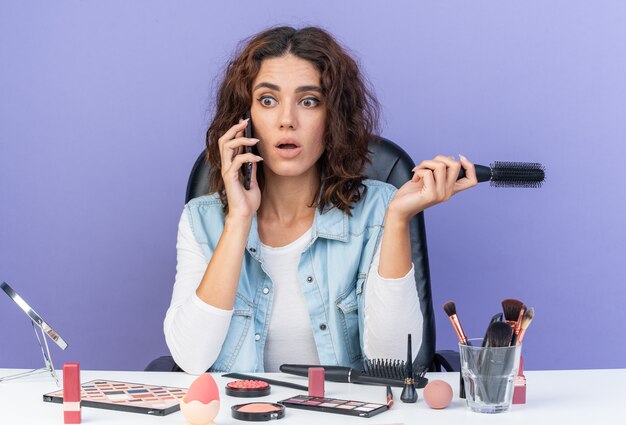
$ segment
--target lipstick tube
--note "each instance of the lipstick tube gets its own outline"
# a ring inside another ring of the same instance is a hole
[[[312,367],[308,369],[309,389],[309,396],[314,397],[324,397],[324,391],[325,371],[323,367]]]
[[[79,363],[65,363],[63,367],[63,398],[64,420],[64,424],[81,424],[81,398],[80,375],[80,367]]]

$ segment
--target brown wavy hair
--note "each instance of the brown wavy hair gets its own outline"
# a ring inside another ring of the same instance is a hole
[[[224,77],[217,94],[215,114],[206,134],[207,158],[211,165],[209,176],[209,189],[211,193],[219,193],[226,214],[229,208],[220,169],[221,163],[218,139],[250,109],[252,102],[252,84],[258,73],[264,59],[290,54],[312,63],[320,73],[322,91],[326,113],[326,122],[323,141],[325,149],[317,164],[320,174],[320,193],[317,202],[320,212],[333,206],[350,215],[351,206],[363,198],[366,189],[362,182],[366,178],[363,173],[368,160],[368,143],[378,129],[379,105],[365,81],[356,62],[327,31],[317,27],[307,27],[298,30],[287,26],[268,29],[244,41],[243,48],[227,66]],[[263,166],[259,164],[256,177],[263,190]]]

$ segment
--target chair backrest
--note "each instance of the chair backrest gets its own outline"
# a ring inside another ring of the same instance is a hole
[[[423,341],[415,361],[415,365],[430,367],[433,361],[436,343],[436,333],[433,309],[424,217],[423,213],[419,213],[412,221],[410,227],[412,253],[416,280],[416,286],[420,299],[420,304],[423,317]],[[369,142],[370,157],[371,161],[366,167],[365,174],[368,178],[387,182],[398,188],[412,177],[412,170],[415,165],[410,156],[400,147],[394,143],[384,138],[377,138]],[[205,160],[205,153],[201,152],[192,169],[187,186],[186,202],[194,198],[208,193],[208,174],[210,166]]]

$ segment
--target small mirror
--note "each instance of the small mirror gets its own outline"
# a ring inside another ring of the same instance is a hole
[[[48,371],[59,385],[58,380],[50,356],[46,335],[62,349],[65,350],[68,346],[64,339],[45,322],[39,314],[32,309],[24,299],[20,296],[4,281],[0,287],[26,314],[30,319],[44,359],[45,367],[41,369],[36,369],[31,371],[4,377],[0,377],[0,382],[11,379],[14,379],[29,375]],[[41,335],[41,339],[36,329],[39,328]]]

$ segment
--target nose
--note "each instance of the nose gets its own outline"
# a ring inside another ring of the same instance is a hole
[[[294,130],[297,125],[297,120],[295,108],[288,104],[281,108],[280,117],[279,116],[280,124],[280,128],[281,130],[285,129],[289,129]]]

